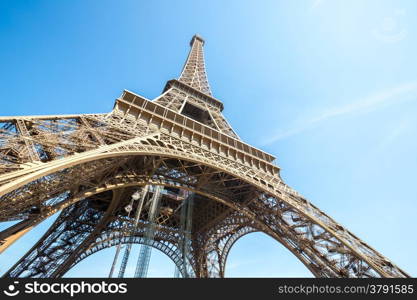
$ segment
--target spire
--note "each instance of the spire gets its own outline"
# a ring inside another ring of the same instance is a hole
[[[190,43],[191,49],[183,69],[179,78],[179,82],[180,81],[208,95],[212,95],[208,81],[206,72],[205,68],[203,48],[204,43],[204,39],[198,35],[194,35]]]

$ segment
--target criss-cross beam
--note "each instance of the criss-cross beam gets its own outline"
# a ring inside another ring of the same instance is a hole
[[[59,267],[60,263],[66,260],[74,251],[94,230],[96,226],[100,221],[104,213],[89,206],[90,202],[88,200],[79,202],[68,208],[63,211],[51,227],[39,241],[28,251],[26,255],[17,262],[3,277],[51,277],[54,271]]]
[[[64,210],[48,231],[32,249],[3,276],[6,277],[61,277],[70,269],[87,257],[99,251],[118,244],[131,242],[142,244],[145,226],[141,225],[134,233],[133,240],[128,236],[117,234],[124,222],[132,222],[133,220],[124,219],[122,215],[124,205],[120,200],[126,199],[126,192],[129,192],[128,188],[115,189],[112,198],[111,193],[105,192],[97,197],[91,197],[76,203]],[[178,249],[178,235],[177,230],[164,227],[160,227],[150,245],[168,255],[178,267],[181,273],[184,272],[181,252]],[[104,209],[97,211],[97,206],[100,202]]]
[[[48,116],[0,117],[0,221],[21,221],[0,233],[1,246],[3,250],[31,228],[55,212],[63,211],[46,236],[7,274],[11,276],[61,276],[85,251],[111,222],[111,217],[117,217],[114,212],[92,206],[91,196],[101,198],[119,189],[151,184],[187,190],[196,194],[196,203],[193,220],[191,262],[198,277],[223,276],[227,245],[237,239],[238,233],[251,229],[266,233],[288,248],[316,277],[408,277],[409,275],[334,220],[286,184],[280,176],[280,168],[273,162],[275,157],[243,142],[232,129],[223,115],[223,103],[212,95],[207,80],[203,55],[203,38],[196,36],[192,39],[190,53],[180,78],[168,81],[163,93],[153,101],[126,90],[116,100],[113,110],[107,114]],[[168,227],[173,230],[178,226],[176,204],[166,202],[168,215],[159,217],[161,230]],[[212,231],[217,227],[221,232]]]
[[[340,238],[331,231],[321,225],[306,217],[305,214],[308,210],[302,211],[282,199],[285,194],[281,194],[279,198],[269,195],[264,192],[258,200],[247,203],[241,201],[239,197],[235,198],[226,198],[229,200],[221,200],[220,195],[216,190],[212,188],[215,185],[207,185],[208,188],[201,187],[200,190],[195,190],[196,193],[202,193],[210,199],[213,199],[235,210],[241,210],[247,213],[256,223],[260,231],[266,232],[281,242],[295,254],[318,276],[380,276],[373,266],[368,263],[364,258],[351,250]],[[192,173],[187,171],[190,178],[187,185],[182,185],[177,180],[174,185],[188,189],[193,189],[192,183],[198,182],[197,178],[192,180]],[[168,181],[175,183],[169,168],[164,170],[166,170]],[[119,179],[123,182],[127,182],[133,184],[122,175]],[[116,174],[109,175],[113,182],[118,179]],[[307,228],[313,228],[316,232],[313,237]],[[155,176],[161,176],[163,168],[158,170]],[[147,182],[142,174],[142,185]],[[320,240],[314,240],[318,236],[324,237]],[[380,264],[387,264],[383,260]],[[334,241],[332,245],[328,240]],[[344,270],[347,265],[349,270]],[[156,159],[161,160],[160,155]],[[184,162],[178,166],[186,164]],[[337,247],[333,246],[336,242]],[[183,178],[182,174],[179,178]],[[335,260],[338,264],[334,264]],[[345,264],[346,261],[350,262]],[[201,251],[197,249],[195,251]],[[366,272],[364,270],[368,268]]]
[[[121,202],[124,190],[122,189],[113,190],[112,198],[107,208],[102,217],[91,232],[76,248],[72,250],[71,254],[63,261],[61,263],[55,271],[51,273],[51,277],[62,277],[68,270],[72,266],[74,262],[80,254],[86,250],[101,234],[101,233],[111,221],[113,221],[115,217],[115,212]]]

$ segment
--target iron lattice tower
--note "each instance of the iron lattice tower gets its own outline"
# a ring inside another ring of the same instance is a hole
[[[246,234],[257,231],[265,233],[285,246],[317,277],[410,277],[406,273],[319,209],[282,181],[279,167],[273,163],[274,157],[243,142],[234,131],[222,114],[223,104],[213,96],[208,83],[203,54],[204,39],[196,35],[191,39],[191,49],[179,79],[168,81],[161,95],[152,101],[127,90],[117,99],[111,113],[95,114],[0,117],[0,221],[18,221],[14,225],[0,232],[1,252],[36,225],[57,212],[59,216],[46,233],[4,276],[9,277],[60,277],[85,258],[101,250],[118,244],[141,243],[159,249],[173,260],[180,273],[185,274],[186,259],[193,277],[223,277],[228,253],[235,241]],[[151,207],[144,205],[139,212],[139,220],[133,228],[134,214],[127,213],[132,193],[146,186],[163,188],[152,234],[146,234],[146,221]],[[188,195],[193,195],[192,219],[188,223],[187,235],[191,241],[185,248],[181,207]],[[129,235],[121,234],[123,228],[129,228]]]

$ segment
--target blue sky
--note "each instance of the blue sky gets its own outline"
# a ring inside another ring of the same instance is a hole
[[[417,276],[417,263],[414,256],[417,250],[416,170],[417,164],[417,2],[412,0],[344,0],[254,1],[121,1],[99,0],[46,1],[0,0],[0,115],[24,115],[108,112],[124,88],[153,99],[160,94],[167,80],[178,77],[189,50],[189,39],[197,32],[206,39],[205,53],[209,81],[215,97],[225,102],[225,116],[243,140],[276,155],[284,180],[332,217],[413,276]],[[225,276],[312,276],[283,246],[263,234],[255,233],[240,239],[232,249]],[[92,256],[70,271],[67,276],[107,276],[115,249],[109,249]],[[52,218],[36,228],[0,256],[0,272],[4,271],[45,231]],[[167,257],[155,250],[152,255],[149,276],[173,276],[174,267]]]

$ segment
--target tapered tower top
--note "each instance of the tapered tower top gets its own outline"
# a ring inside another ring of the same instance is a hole
[[[212,95],[208,81],[205,66],[203,48],[205,42],[203,38],[197,34],[192,37],[190,44],[191,48],[187,59],[180,76],[178,80],[208,95]]]

